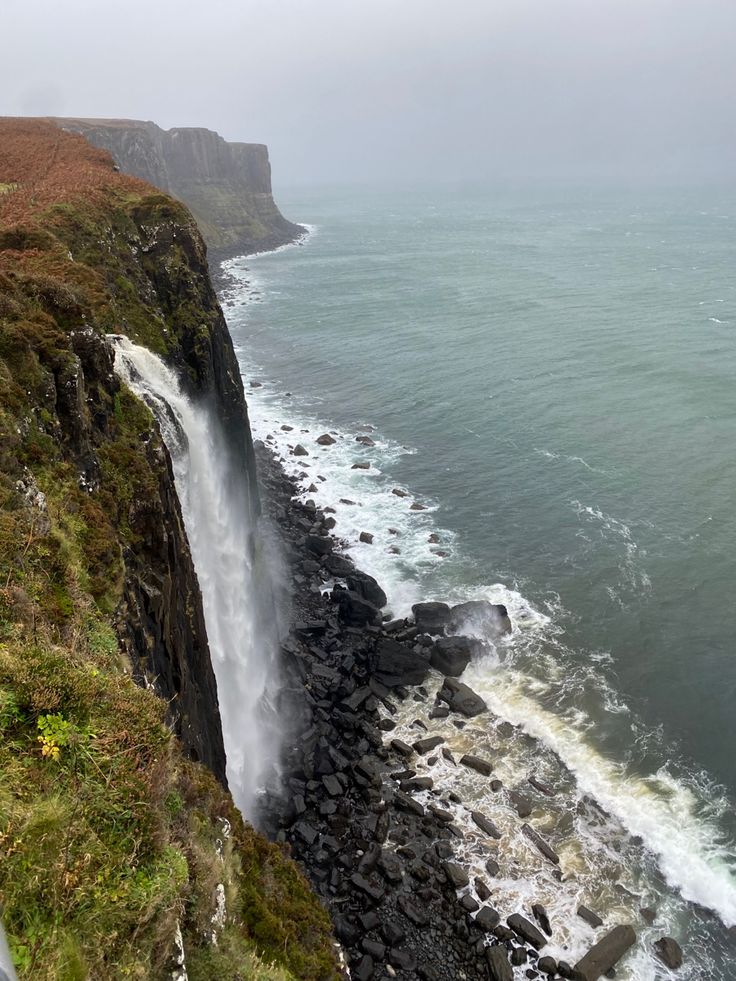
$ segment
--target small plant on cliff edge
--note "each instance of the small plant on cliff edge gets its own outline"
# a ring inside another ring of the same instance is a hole
[[[42,756],[57,760],[59,759],[62,748],[68,745],[72,728],[71,723],[58,714],[41,715],[36,723],[40,733],[37,738],[41,745]]]

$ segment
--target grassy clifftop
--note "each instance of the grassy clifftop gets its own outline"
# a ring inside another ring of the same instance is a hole
[[[103,334],[120,331],[179,363],[195,389],[205,391],[216,375],[222,318],[206,274],[204,247],[189,212],[145,184],[115,172],[109,156],[48,123],[0,119],[0,853],[1,913],[22,979],[181,978],[182,947],[189,979],[332,979],[337,977],[328,918],[290,858],[243,823],[226,789],[199,760],[207,759],[216,774],[221,767],[219,722],[199,598],[165,450],[150,412],[116,380]]]

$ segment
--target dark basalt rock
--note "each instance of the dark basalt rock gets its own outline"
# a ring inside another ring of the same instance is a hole
[[[522,831],[546,859],[557,866],[561,863],[559,857],[537,831],[527,824],[522,824]]]
[[[429,668],[429,654],[426,648],[417,651],[391,638],[382,638],[376,646],[375,654],[373,660],[373,676],[387,687],[392,688],[399,686],[421,684],[426,678]]]
[[[457,677],[464,671],[473,656],[477,656],[483,652],[484,648],[480,641],[462,635],[438,639],[432,650],[431,659],[432,666],[447,676]]]
[[[545,946],[547,942],[546,938],[534,924],[526,918],[520,914],[513,914],[507,918],[508,926],[528,944],[538,950]]]
[[[486,834],[495,839],[499,839],[503,836],[500,831],[493,822],[486,816],[480,812],[476,811],[471,812],[471,817],[474,823]]]
[[[432,736],[415,742],[412,744],[415,751],[420,755],[424,755],[444,743],[444,738],[440,736]]]
[[[336,441],[329,433],[325,433],[318,437],[316,441],[319,445],[323,446],[327,446],[334,445]]]
[[[500,922],[500,916],[496,910],[490,906],[485,905],[481,907],[474,919],[475,924],[482,930],[487,933],[491,932],[494,928],[498,926]]]
[[[595,981],[616,965],[621,958],[636,941],[636,933],[630,925],[621,925],[616,927],[591,948],[575,965],[573,969],[575,981]]]
[[[346,581],[348,590],[353,591],[378,608],[383,608],[387,602],[387,598],[385,593],[374,578],[366,574],[357,572],[347,576]]]
[[[417,628],[421,632],[437,635],[443,633],[450,617],[450,608],[448,604],[440,602],[425,602],[411,606]]]
[[[509,961],[505,948],[501,946],[486,947],[486,956],[490,981],[513,981],[513,970]]]
[[[532,912],[542,931],[548,936],[552,936],[552,931],[547,911],[543,905],[537,903],[532,905]]]
[[[660,960],[669,968],[673,970],[680,968],[683,962],[683,956],[681,948],[675,939],[666,935],[654,943],[655,950]]]
[[[308,550],[315,555],[322,556],[332,552],[334,545],[333,539],[328,536],[308,535],[305,543]]]
[[[528,954],[525,947],[517,947],[512,950],[510,959],[513,966],[519,966],[527,962],[528,958]]]
[[[594,928],[598,928],[603,924],[603,920],[593,911],[584,905],[580,905],[577,910],[577,915]]]
[[[340,618],[346,623],[355,626],[363,626],[380,622],[380,610],[357,593],[343,589],[335,588],[332,593],[332,598],[338,606]]]
[[[469,884],[469,877],[463,868],[455,863],[449,862],[444,862],[442,867],[449,881],[455,889],[461,889],[465,887]]]
[[[460,763],[484,776],[489,776],[493,768],[490,762],[474,755],[470,754],[465,754],[460,759]]]
[[[529,799],[519,792],[515,791],[511,791],[509,794],[509,801],[515,808],[520,818],[524,819],[531,815],[533,807]]]
[[[547,974],[548,976],[553,977],[558,973],[558,966],[557,961],[552,957],[546,956],[539,959],[537,963],[537,967],[543,974]]]
[[[466,685],[458,682],[453,678],[445,678],[442,688],[438,694],[439,699],[447,703],[451,711],[457,712],[467,717],[473,717],[487,711],[487,707],[482,698]]]

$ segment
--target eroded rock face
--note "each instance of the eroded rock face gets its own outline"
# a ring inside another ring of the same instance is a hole
[[[59,119],[58,123],[65,129],[82,134],[95,146],[109,151],[122,172],[145,180],[182,201],[191,209],[209,246],[219,252],[231,254],[270,249],[298,238],[305,230],[283,218],[273,199],[268,148],[263,144],[229,143],[212,130],[189,127],[164,130],[153,123],[135,120]]]

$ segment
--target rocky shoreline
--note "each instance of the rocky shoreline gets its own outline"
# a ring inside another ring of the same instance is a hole
[[[490,778],[491,762],[469,752],[456,760],[440,736],[428,736],[422,719],[416,719],[416,740],[393,738],[394,718],[403,703],[415,703],[428,719],[444,718],[461,729],[467,720],[488,710],[482,698],[457,679],[481,644],[462,633],[463,625],[481,619],[487,631],[502,634],[512,629],[505,608],[487,603],[460,604],[428,603],[415,606],[413,619],[385,621],[381,612],[387,600],[379,584],[340,553],[329,508],[298,500],[299,489],[267,447],[256,444],[263,512],[276,526],[291,574],[291,631],[283,647],[285,682],[278,712],[291,722],[283,753],[283,795],[269,797],[263,819],[269,834],[288,845],[329,910],[353,978],[368,981],[397,977],[411,981],[450,981],[457,978],[512,981],[513,977],[594,979],[615,976],[615,964],[637,940],[633,926],[624,923],[600,934],[586,955],[573,964],[549,956],[544,950],[555,929],[542,905],[536,903],[503,919],[492,900],[498,864],[489,852],[485,876],[471,879],[456,853],[465,836],[450,811],[461,799],[434,788],[432,778],[417,773],[417,765],[439,757]],[[548,862],[559,865],[559,858],[540,833],[524,822],[520,829]],[[670,969],[679,966],[683,955],[673,938],[663,937],[656,951]],[[501,833],[485,814],[472,811],[473,823],[491,844]],[[423,683],[432,667],[446,675],[433,704]],[[519,792],[509,794],[521,822],[532,811],[528,800]],[[577,914],[596,928],[602,923],[594,912],[581,906]],[[533,778],[531,792],[546,795],[551,789]]]

